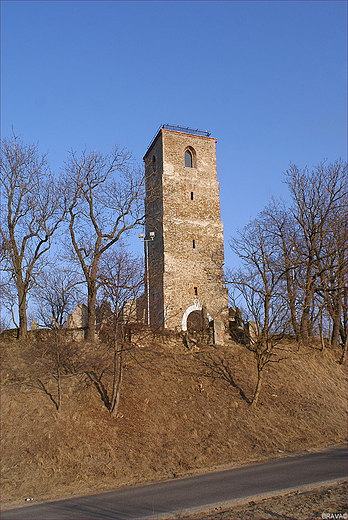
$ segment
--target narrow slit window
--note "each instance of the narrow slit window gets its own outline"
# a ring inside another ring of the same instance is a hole
[[[194,195],[192,191],[191,192],[191,200],[194,200]]]
[[[195,240],[193,238],[193,248],[195,248]]]
[[[193,168],[192,167],[192,152],[191,154],[190,150],[186,150],[185,153],[185,167]]]
[[[194,295],[197,296],[198,294],[198,288],[196,287],[194,287]]]

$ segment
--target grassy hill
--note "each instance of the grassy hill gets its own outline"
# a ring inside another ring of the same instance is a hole
[[[279,456],[289,453],[343,443],[347,436],[346,365],[338,365],[339,352],[321,351],[314,346],[297,350],[297,344],[284,341],[282,355],[286,359],[267,368],[258,406],[254,409],[248,405],[256,383],[255,363],[251,353],[243,346],[230,342],[222,348],[203,346],[193,352],[187,350],[179,336],[146,336],[136,346],[126,362],[120,405],[117,418],[111,418],[94,386],[80,373],[62,378],[62,403],[58,413],[48,394],[56,391],[54,378],[45,377],[46,394],[38,384],[36,362],[27,354],[33,350],[30,343],[2,340],[2,390],[1,394],[2,434],[2,506],[7,508],[25,503],[26,498],[41,500],[106,491],[127,485],[182,476],[222,466],[228,467]],[[88,361],[90,355],[96,356],[104,347],[79,344],[81,358]],[[220,377],[215,369],[223,364],[225,377]]]

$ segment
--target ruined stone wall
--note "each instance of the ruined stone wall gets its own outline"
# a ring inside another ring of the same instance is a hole
[[[88,308],[85,304],[81,303],[83,304],[78,304],[72,314],[69,314],[67,318],[67,328],[70,329],[83,329],[87,327],[88,319]]]
[[[224,261],[223,240],[223,228],[220,217],[219,185],[217,181],[216,168],[215,139],[162,129],[145,157],[145,164],[150,172],[151,161],[156,157],[157,178],[161,177],[162,206],[161,210],[162,228],[151,247],[150,259],[152,267],[160,278],[162,286],[158,293],[163,309],[163,323],[165,327],[182,330],[183,320],[190,308],[198,308],[205,306],[209,315],[212,319],[225,316],[228,306],[227,291],[222,281],[222,269]],[[188,147],[193,155],[193,167],[185,167],[185,151]],[[154,310],[158,307],[157,301],[151,300]],[[161,266],[156,271],[156,265]]]

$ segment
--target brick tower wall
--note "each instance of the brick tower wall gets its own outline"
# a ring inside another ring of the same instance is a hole
[[[181,330],[184,318],[192,309],[205,307],[211,319],[225,318],[228,306],[227,290],[222,281],[224,259],[223,238],[223,227],[220,217],[219,185],[217,179],[215,146],[217,141],[212,138],[173,131],[162,128],[144,158],[147,182],[147,211],[146,232],[154,230],[156,234],[154,241],[149,243],[150,307],[151,325],[154,327],[163,326],[167,328]],[[188,148],[193,155],[193,167],[185,167],[185,152]]]

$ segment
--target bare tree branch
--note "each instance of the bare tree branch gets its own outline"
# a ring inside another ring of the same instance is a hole
[[[25,145],[13,132],[12,138],[2,140],[1,159],[1,181],[2,187],[1,198],[2,202],[1,239],[6,251],[6,261],[3,269],[9,271],[12,275],[16,285],[18,301],[19,325],[19,336],[24,337],[27,331],[27,298],[32,285],[35,274],[40,271],[42,259],[51,246],[53,236],[65,216],[65,209],[64,198],[60,189],[49,170],[46,155],[39,157],[36,144]]]
[[[95,340],[95,306],[97,297],[99,269],[100,262],[105,253],[132,229],[144,221],[144,206],[145,184],[143,172],[134,164],[130,153],[115,147],[109,155],[104,155],[99,152],[83,153],[78,157],[76,152],[71,152],[65,165],[66,179],[66,188],[69,195],[69,230],[73,248],[74,257],[82,269],[87,286],[88,296],[88,315],[87,338],[90,342]]]

